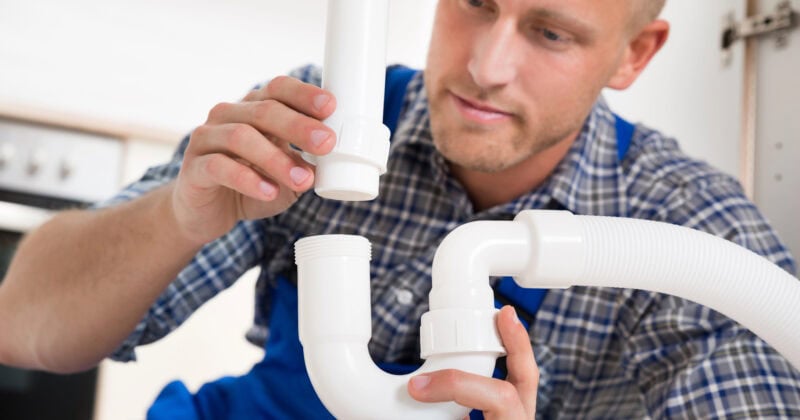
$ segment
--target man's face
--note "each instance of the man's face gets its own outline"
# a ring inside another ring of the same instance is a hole
[[[469,170],[496,172],[509,168],[563,140],[571,138],[578,132],[601,90],[615,72],[627,44],[626,31],[632,9],[631,0],[439,0],[425,73],[426,87],[430,104],[431,124],[436,147],[451,163]]]

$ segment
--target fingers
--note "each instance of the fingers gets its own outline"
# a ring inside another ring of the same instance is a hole
[[[173,193],[173,208],[182,230],[198,242],[206,242],[227,232],[237,220],[271,217],[280,213],[296,202],[301,193],[311,188],[314,182],[314,170],[288,145],[292,144],[312,154],[323,155],[331,152],[335,143],[335,133],[320,121],[333,113],[336,105],[333,95],[315,86],[287,77],[279,77],[263,88],[250,92],[242,103],[222,103],[210,110],[207,122],[193,131]]]
[[[332,113],[336,105],[334,96],[320,88],[283,75],[275,79],[263,88],[250,92],[242,103],[220,103],[210,111],[207,123],[197,128],[192,136],[185,163],[195,157],[207,154],[220,153],[244,160],[259,173],[296,192],[304,192],[313,185],[313,169],[286,146],[288,142],[314,155],[323,155],[331,151],[335,143],[335,132],[319,121]]]
[[[249,105],[244,109],[228,106],[232,104],[220,104],[220,109],[212,110],[209,116],[209,121],[239,122],[250,124],[267,134],[283,139],[310,153],[321,155],[329,152],[335,142],[335,133],[320,122],[331,115],[336,107],[336,99],[331,93],[318,87],[287,76],[279,76],[260,89],[251,91],[243,101]]]
[[[525,408],[525,413],[535,413],[536,398],[539,380],[539,370],[534,358],[529,335],[524,326],[520,323],[513,307],[505,305],[498,315],[497,325],[500,335],[507,352],[506,364],[508,371],[507,381],[515,387]]]
[[[268,99],[274,99],[286,104],[292,108],[309,116],[320,120],[329,117],[335,109],[336,105],[335,97],[329,92],[318,87],[287,76],[279,76],[272,80],[261,88],[250,91],[242,101],[262,101]]]
[[[498,314],[497,323],[500,334],[507,351],[507,364],[509,375],[506,381],[476,375],[456,370],[444,370],[416,376],[409,381],[408,390],[411,397],[424,402],[434,402],[453,401],[467,407],[482,410],[487,418],[532,418],[535,414],[539,372],[533,354],[528,333],[519,321],[513,308],[507,305]]]
[[[266,180],[251,168],[224,154],[217,153],[199,156],[196,168],[204,172],[205,176],[197,178],[207,180],[208,185],[198,185],[202,187],[210,187],[221,185],[257,200],[264,201],[271,201],[278,197],[279,189],[271,182]]]
[[[267,84],[264,90],[267,97],[262,99],[270,98],[286,104],[290,107],[313,118],[320,119],[326,118],[332,114],[336,107],[336,101],[334,96],[329,92],[318,87],[287,76],[278,76]]]
[[[523,406],[513,385],[508,382],[469,373],[452,369],[448,369],[415,376],[409,381],[408,390],[412,397],[422,402],[438,402],[453,401],[461,405],[483,411],[485,416],[494,415],[504,418],[524,418]]]
[[[260,101],[236,103],[222,103],[217,105],[209,112],[208,125],[216,125],[233,123],[250,125],[260,132],[274,138],[282,139],[310,153],[317,155],[323,155],[331,151],[335,143],[335,132],[320,121],[295,110],[275,99],[268,99]]]
[[[194,145],[190,142],[190,149],[186,152],[191,155],[203,155],[217,153],[232,155],[250,163],[257,171],[294,191],[301,192],[305,191],[313,186],[313,171],[307,163],[295,157],[295,153],[270,141],[257,130],[251,126],[244,124],[225,124],[221,125],[203,125],[194,131],[192,141],[196,136],[203,139]]]

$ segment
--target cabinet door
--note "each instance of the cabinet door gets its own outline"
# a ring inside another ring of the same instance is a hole
[[[788,34],[785,46],[779,48],[774,37],[763,37],[757,43],[757,78],[756,133],[754,187],[755,201],[777,230],[796,258],[800,257],[800,79],[800,29],[795,29]],[[762,12],[773,12],[781,0],[761,0],[758,8]],[[790,0],[792,10],[800,11],[800,0]]]

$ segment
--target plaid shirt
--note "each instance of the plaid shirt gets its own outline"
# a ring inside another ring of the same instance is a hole
[[[441,239],[457,226],[474,220],[508,220],[524,209],[563,208],[577,214],[628,217],[662,221],[702,230],[728,239],[770,259],[789,272],[795,272],[795,262],[762,215],[743,194],[737,181],[702,162],[685,157],[673,140],[639,125],[624,160],[618,160],[613,115],[601,99],[593,108],[570,152],[542,185],[512,201],[480,212],[475,211],[463,187],[451,176],[447,164],[432,144],[427,100],[419,73],[408,86],[401,118],[392,140],[388,172],[381,178],[379,198],[370,202],[341,202],[325,200],[312,193],[304,194],[290,210],[270,219],[240,222],[228,234],[206,245],[157,300],[141,322],[112,357],[117,360],[134,360],[134,346],[153,342],[177,328],[198,307],[237,280],[248,269],[260,264],[261,274],[257,284],[255,322],[247,338],[262,346],[267,336],[271,294],[278,275],[294,279],[293,243],[302,237],[318,234],[346,233],[365,236],[373,243],[372,276],[373,334],[369,350],[376,360],[405,363],[418,361],[420,316],[428,310],[432,258]],[[549,292],[531,325],[530,335],[541,374],[537,418],[617,418],[800,417],[800,373],[763,341],[732,320],[696,303],[667,295],[632,289],[576,287]],[[183,141],[171,162],[148,170],[144,177],[98,208],[133,199],[176,178],[188,138]],[[310,66],[297,70],[293,76],[319,85],[320,69]]]

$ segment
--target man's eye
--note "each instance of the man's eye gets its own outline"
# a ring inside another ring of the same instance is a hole
[[[557,42],[564,41],[564,38],[563,38],[558,34],[546,28],[542,28],[541,27],[540,32],[547,40]]]
[[[485,6],[485,2],[481,0],[467,0],[467,2],[470,6],[478,8]]]

